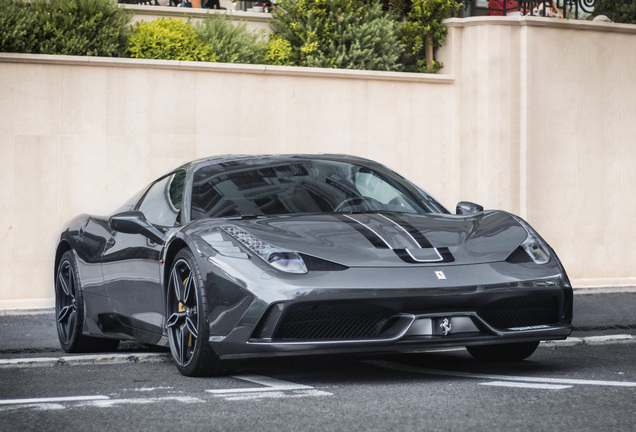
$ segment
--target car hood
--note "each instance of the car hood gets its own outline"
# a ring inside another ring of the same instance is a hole
[[[233,225],[248,232],[257,238],[275,246],[330,261],[350,267],[387,267],[441,264],[473,264],[503,261],[525,240],[528,234],[525,228],[510,214],[499,211],[490,211],[468,216],[431,214],[423,215],[389,214],[328,214],[281,216],[244,220],[228,220],[225,226]]]

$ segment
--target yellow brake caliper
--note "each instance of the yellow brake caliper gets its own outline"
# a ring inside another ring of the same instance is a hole
[[[185,312],[186,310],[185,305],[179,301],[178,308],[178,312]],[[192,334],[189,335],[188,347],[192,347]],[[183,281],[183,286],[185,287],[189,279],[189,277]],[[182,328],[185,324],[185,323],[180,327]]]

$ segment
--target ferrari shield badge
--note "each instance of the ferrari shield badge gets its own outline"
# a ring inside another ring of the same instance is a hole
[[[441,321],[440,326],[440,327],[444,336],[448,335],[451,331],[452,326],[450,321],[449,318],[445,318]]]

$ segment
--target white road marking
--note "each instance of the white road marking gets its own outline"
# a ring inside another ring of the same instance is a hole
[[[134,391],[141,392],[150,392],[160,390],[171,390],[174,388],[172,387],[146,387],[142,388],[138,388],[132,390]]]
[[[621,387],[636,388],[636,382],[624,381],[588,380],[579,379],[557,378],[526,377],[520,376],[512,376],[489,374],[472,373],[431,369],[404,365],[386,361],[371,361],[365,363],[385,368],[408,372],[423,374],[447,376],[490,380],[548,384],[565,385],[583,385],[598,386]]]
[[[570,385],[540,384],[538,383],[516,382],[493,381],[492,382],[480,383],[480,385],[493,386],[500,387],[523,388],[538,389],[555,390],[559,390],[573,387]]]
[[[170,401],[190,404],[191,403],[205,403],[205,401],[196,397],[182,396],[170,396],[150,398],[137,398],[113,399],[107,396],[72,396],[68,397],[37,398],[27,399],[22,399],[0,400],[0,412],[18,409],[33,409],[42,411],[51,410],[62,410],[69,407],[61,404],[64,402],[71,402],[73,407],[84,407],[111,408],[120,405],[134,405],[160,403]]]
[[[0,406],[5,405],[11,405],[34,404],[43,404],[61,402],[93,401],[100,400],[106,400],[111,399],[107,396],[103,396],[97,395],[95,396],[81,396],[59,397],[42,398],[20,399],[8,399],[0,400]]]
[[[243,400],[251,400],[267,398],[295,398],[302,397],[331,396],[331,393],[317,390],[310,386],[290,382],[268,377],[256,375],[241,375],[232,377],[260,385],[264,387],[239,388],[227,389],[217,389],[207,390],[205,391],[230,401]]]
[[[101,395],[76,396],[41,398],[17,399],[8,399],[0,400],[0,412],[20,408],[26,408],[40,410],[65,409],[64,402],[75,402],[74,406],[87,407],[109,408],[122,405],[134,405],[159,403],[169,401],[185,403],[205,403],[205,400],[199,398],[186,396],[169,396],[146,398],[131,398],[119,399]],[[207,392],[230,401],[243,400],[255,400],[269,398],[294,398],[324,396],[331,396],[331,393],[315,389],[311,386],[289,382],[269,377],[254,375],[241,375],[234,378],[260,385],[260,387],[225,389],[205,390]],[[146,388],[134,389],[134,391],[151,391],[171,389],[171,387],[158,387],[156,388]]]
[[[199,398],[184,396],[169,396],[167,397],[145,398],[113,399],[90,401],[84,404],[79,404],[79,406],[86,406],[102,408],[110,408],[119,405],[135,405],[159,403],[169,401],[185,403],[204,403],[205,401]]]
[[[239,376],[233,376],[233,378],[239,379],[261,385],[266,387],[246,388],[228,389],[206,390],[206,391],[214,394],[237,393],[254,392],[271,391],[300,390],[313,389],[313,387],[289,382],[268,377],[255,375],[243,375]]]
[[[217,397],[221,397],[227,401],[243,401],[252,400],[275,399],[282,399],[311,397],[330,396],[333,394],[328,392],[313,389],[311,390],[300,390],[291,392],[271,391],[248,393],[240,393],[220,395],[214,395]]]

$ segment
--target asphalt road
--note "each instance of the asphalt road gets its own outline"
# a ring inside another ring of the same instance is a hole
[[[298,358],[243,362],[235,376],[199,379],[180,376],[166,351],[123,342],[117,353],[92,356],[63,354],[58,345],[53,311],[0,313],[0,431],[164,430],[183,429],[213,431],[376,431],[399,430],[498,431],[597,430],[636,431],[636,293],[575,295],[574,333],[567,341],[543,344],[529,360],[513,364],[491,364],[474,361],[464,349],[413,355],[372,358]]]
[[[463,350],[404,356],[385,357],[362,361],[350,358],[268,360],[248,363],[235,376],[215,378],[189,378],[181,376],[169,361],[94,365],[0,368],[0,431],[35,431],[136,430],[171,431],[175,430],[214,431],[543,431],[559,430],[631,432],[636,429],[636,342],[622,343],[543,346],[528,360],[512,364],[489,364],[475,361]]]

